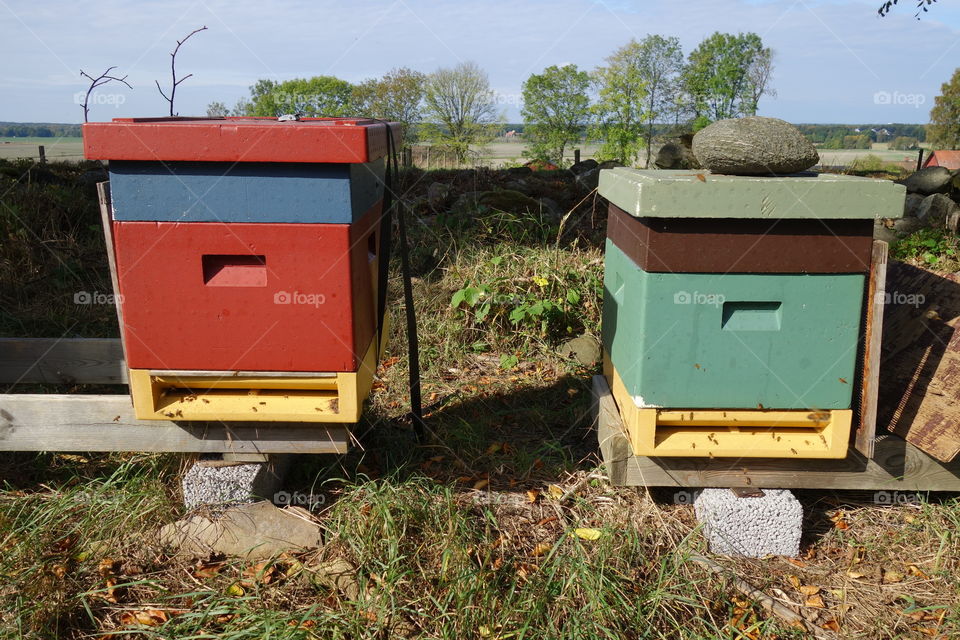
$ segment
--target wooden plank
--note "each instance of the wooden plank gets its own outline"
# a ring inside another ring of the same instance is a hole
[[[135,418],[129,397],[117,395],[8,394],[0,397],[0,451],[145,451],[216,453],[346,453],[349,442],[349,432],[345,426],[254,423],[140,421]]]
[[[596,419],[596,424],[601,452],[606,464],[608,475],[612,484],[616,486],[624,485],[626,481],[626,461],[631,456],[629,443],[624,432],[616,430],[615,426],[619,420],[617,408],[612,395],[608,390],[606,380],[601,376],[593,376],[593,387],[594,413]]]
[[[874,457],[874,444],[876,428],[880,359],[881,361],[881,343],[886,290],[887,244],[881,241],[874,241],[866,301],[863,364],[861,379],[860,423],[856,432],[855,441],[855,448],[868,459]]]
[[[845,460],[727,459],[690,458],[652,458],[632,455],[618,412],[610,407],[613,399],[606,382],[601,376],[596,376],[593,385],[596,405],[606,409],[598,411],[598,436],[606,465],[611,470],[611,482],[627,486],[704,487],[732,487],[912,491],[960,491],[960,462],[941,463],[898,437],[888,436],[877,439],[874,458],[870,461],[856,451],[851,451]]]
[[[0,383],[9,384],[28,383],[75,384],[127,384],[127,371],[123,358],[123,350],[119,339],[0,338]]]
[[[960,274],[941,275],[891,260],[887,276],[887,308],[885,312],[883,349],[885,357],[880,376],[880,386],[877,424],[880,429],[895,433],[939,460],[946,462],[955,460],[960,450],[960,354],[960,332],[955,331],[960,319]]]
[[[109,181],[96,183],[106,250],[114,297],[114,302],[118,320],[118,326],[122,336],[124,324],[121,303],[121,298],[112,225],[112,208]]]

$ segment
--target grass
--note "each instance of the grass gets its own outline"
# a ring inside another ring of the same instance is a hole
[[[950,272],[955,272],[960,266],[958,259],[958,239],[956,235],[944,229],[934,228],[923,228],[898,240],[892,249],[892,256],[896,259],[937,271]]]
[[[562,174],[522,174],[527,194],[554,199],[566,217],[526,203],[522,211],[497,198],[459,198],[509,188],[521,175],[504,171],[406,172],[400,187],[408,204],[430,439],[420,446],[407,423],[406,357],[398,274],[391,273],[392,342],[351,453],[340,457],[304,456],[295,461],[284,490],[320,496],[312,514],[324,532],[324,548],[262,562],[212,557],[177,557],[157,542],[156,529],[183,516],[177,485],[186,460],[178,455],[62,454],[2,454],[0,465],[0,638],[479,638],[803,638],[690,558],[705,551],[689,504],[668,504],[654,491],[610,487],[603,474],[590,421],[589,381],[597,369],[560,358],[557,347],[573,336],[598,333],[604,208]],[[814,586],[823,604],[802,609],[820,624],[836,623],[842,638],[951,637],[960,625],[960,504],[954,497],[926,496],[918,503],[884,507],[820,491],[801,494],[808,520],[802,560],[717,559],[730,571],[784,600],[803,604]],[[6,335],[115,335],[113,310],[71,304],[74,290],[109,290],[94,193],[76,183],[81,169],[51,164],[48,176],[24,164],[0,163],[4,242],[0,251],[1,332]],[[450,196],[432,204],[424,195],[434,181],[451,185]]]

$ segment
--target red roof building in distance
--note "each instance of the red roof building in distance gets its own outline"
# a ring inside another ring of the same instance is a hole
[[[924,162],[923,165],[924,168],[929,167],[940,166],[945,167],[951,170],[955,170],[960,169],[960,150],[937,150],[932,152]]]

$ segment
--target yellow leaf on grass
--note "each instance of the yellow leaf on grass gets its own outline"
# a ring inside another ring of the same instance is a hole
[[[805,606],[810,607],[821,608],[825,608],[824,601],[820,595],[813,595],[806,598],[805,602]]]
[[[535,557],[543,556],[551,550],[553,545],[550,543],[543,542],[537,544],[532,551],[531,555]]]
[[[563,496],[565,492],[560,486],[556,485],[549,485],[547,489],[548,493],[553,499],[558,500]]]
[[[526,491],[527,501],[530,503],[535,503],[541,494],[539,490],[534,489]]]
[[[164,623],[168,620],[168,616],[164,611],[156,609],[146,609],[137,611],[130,611],[122,613],[120,617],[120,621],[122,625],[129,626],[137,625],[144,626],[158,626]]]
[[[238,583],[233,583],[227,588],[226,593],[229,595],[238,597],[244,595],[245,591],[242,586]]]
[[[790,583],[795,589],[799,589],[801,586],[801,582],[799,578],[795,575],[788,575],[787,578]]]
[[[904,578],[904,574],[894,571],[884,571],[883,573],[881,582],[884,584],[893,584],[897,583],[902,582]]]
[[[820,587],[813,585],[801,585],[798,590],[802,595],[809,596],[817,595],[820,591]]]
[[[821,626],[826,629],[834,632],[839,634],[840,628],[839,623],[835,620],[829,620],[821,624]]]
[[[600,538],[602,534],[601,530],[593,528],[578,528],[574,530],[574,534],[578,537],[584,540],[594,541]]]
[[[910,563],[907,568],[908,575],[914,576],[923,579],[929,579],[929,575],[915,565]]]
[[[500,451],[503,447],[503,443],[492,443],[486,450],[486,455],[491,455],[496,453]]]
[[[859,572],[853,571],[847,571],[847,576],[852,579],[860,579],[864,577],[864,574]]]

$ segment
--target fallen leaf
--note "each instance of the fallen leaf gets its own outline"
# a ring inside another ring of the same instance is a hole
[[[839,623],[835,620],[829,620],[822,623],[821,626],[826,629],[835,633],[839,633],[840,627]]]
[[[593,528],[578,528],[573,531],[577,537],[582,539],[592,541],[596,540],[600,538],[602,534],[601,530]]]
[[[553,546],[551,543],[541,542],[536,545],[530,554],[535,557],[543,556],[551,550]]]
[[[904,574],[894,571],[890,571],[884,570],[882,576],[881,580],[882,584],[893,584],[897,583],[902,582],[904,578]]]
[[[540,496],[540,490],[533,489],[526,491],[527,501],[530,503],[535,503]]]
[[[199,562],[194,569],[193,573],[196,578],[208,578],[216,576],[224,565],[224,562],[212,562],[214,563]]]
[[[549,485],[547,489],[548,492],[551,497],[556,500],[559,500],[565,493],[563,489],[557,485]]]
[[[801,560],[794,558],[786,558],[787,562],[788,562],[798,567],[802,568],[807,566],[807,564]]]
[[[821,591],[820,587],[813,585],[801,585],[798,590],[803,595],[808,596],[812,596],[817,594]]]
[[[543,526],[547,524],[558,520],[557,516],[548,516],[537,522],[535,526]]]
[[[143,609],[145,610],[123,612],[120,616],[120,621],[122,625],[127,626],[139,625],[140,626],[158,626],[168,621],[168,617],[165,611],[154,609]]]
[[[930,576],[913,564],[909,564],[907,568],[907,574],[913,576],[923,579],[929,579]]]
[[[240,584],[235,582],[226,589],[226,593],[229,595],[238,597],[244,595],[245,591]]]
[[[796,589],[800,589],[801,585],[800,579],[795,575],[788,575],[787,578],[788,582]]]
[[[805,601],[805,606],[809,607],[820,608],[825,608],[824,601],[820,595],[812,595],[807,597]]]
[[[62,578],[66,575],[67,571],[67,567],[62,564],[53,564],[50,569],[53,574],[58,578]]]
[[[473,489],[477,490],[481,490],[485,488],[490,484],[490,480],[486,478],[481,479],[476,481],[473,485]]]
[[[847,571],[847,576],[852,579],[860,579],[864,577],[864,574],[859,572],[853,571]]]
[[[491,455],[501,451],[502,447],[503,447],[502,443],[497,443],[495,442],[489,446],[486,450],[486,455]]]

